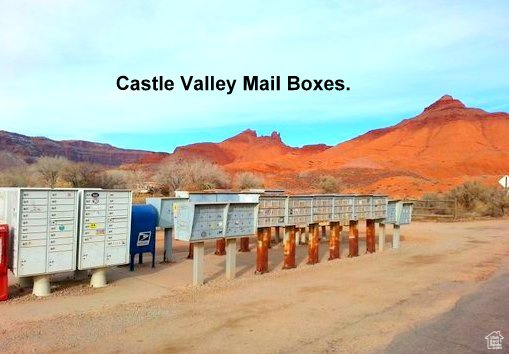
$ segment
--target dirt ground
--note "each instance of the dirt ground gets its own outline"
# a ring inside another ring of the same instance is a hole
[[[48,298],[34,298],[29,290],[19,293],[14,285],[10,287],[15,297],[0,305],[0,352],[194,352],[194,353],[378,352],[390,348],[407,348],[412,342],[405,341],[407,334],[447,315],[447,321],[463,314],[462,320],[471,323],[467,341],[471,338],[472,348],[485,348],[484,330],[474,324],[479,320],[474,315],[470,322],[461,311],[455,315],[454,309],[463,300],[488,292],[490,281],[509,273],[509,220],[442,223],[414,222],[412,225],[402,227],[402,248],[399,250],[390,249],[392,227],[388,227],[386,250],[365,256],[361,226],[361,257],[347,259],[347,240],[343,234],[340,260],[327,261],[327,242],[322,242],[320,250],[321,262],[312,266],[306,264],[306,246],[297,246],[297,269],[282,270],[282,245],[274,245],[270,251],[270,274],[254,275],[255,251],[252,239],[250,253],[239,253],[237,258],[237,279],[228,282],[224,277],[224,256],[213,255],[214,244],[208,245],[205,258],[205,286],[191,287],[192,261],[186,259],[187,244],[175,243],[174,263],[162,264],[160,255],[155,269],[150,268],[150,255],[146,255],[144,264],[129,272],[126,266],[109,270],[110,286],[101,289],[89,289],[87,281],[59,280]],[[157,254],[161,255],[162,237],[159,237]],[[492,328],[509,334],[509,328]],[[503,319],[509,318],[509,313],[499,314]]]

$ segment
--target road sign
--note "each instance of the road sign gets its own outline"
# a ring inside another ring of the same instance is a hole
[[[505,176],[504,176],[499,180],[499,184],[506,189],[508,189],[509,187],[509,176],[507,175]]]

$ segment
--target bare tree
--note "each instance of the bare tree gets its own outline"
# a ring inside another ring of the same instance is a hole
[[[198,160],[194,161],[185,161],[169,160],[160,165],[155,178],[156,182],[161,186],[164,194],[171,193],[180,189],[199,190],[215,188],[225,188],[229,186],[230,180],[229,176],[218,166],[207,161]]]
[[[34,168],[37,173],[40,177],[42,181],[42,183],[48,187],[53,188],[55,187],[57,183],[59,178],[63,173],[69,162],[68,160],[62,157],[53,157],[43,156],[35,163]]]
[[[165,193],[170,193],[176,190],[185,188],[189,182],[189,176],[187,172],[185,167],[186,163],[173,160],[168,160],[160,165],[157,172],[155,176],[156,183],[161,186]]]

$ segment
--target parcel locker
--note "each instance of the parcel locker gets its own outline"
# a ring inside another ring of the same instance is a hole
[[[10,266],[15,276],[20,277],[25,277],[71,271],[76,270],[76,261],[78,222],[78,189],[20,188],[0,188],[0,219],[5,219],[10,226],[11,240],[11,262]]]
[[[78,269],[82,270],[106,267],[125,264],[129,263],[129,247],[131,216],[132,192],[128,190],[80,189],[80,202],[81,208],[79,232],[78,263]]]

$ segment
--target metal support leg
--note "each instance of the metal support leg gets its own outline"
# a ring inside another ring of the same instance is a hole
[[[383,251],[385,246],[385,224],[383,223],[379,223],[378,243],[379,251]]]
[[[221,238],[216,241],[216,249],[214,254],[217,255],[226,255],[226,251],[225,246],[226,248],[226,242],[225,238]]]
[[[396,225],[396,223],[393,228],[392,249],[399,249],[400,247],[400,225]]]
[[[284,260],[283,269],[290,269],[296,267],[295,250],[296,250],[295,243],[295,226],[288,226],[284,228],[284,237],[283,241],[284,247]]]
[[[366,220],[366,252],[369,253],[373,253],[376,251],[375,230],[375,224],[374,220],[368,220],[370,219]]]
[[[250,252],[249,243],[249,237],[243,237],[241,238],[240,239],[240,245],[239,252]]]
[[[351,220],[349,226],[349,253],[348,257],[357,257],[359,254],[359,237],[358,230],[357,225],[358,227],[358,221]]]
[[[204,254],[204,242],[198,242],[193,244],[193,285],[195,286],[202,285],[204,282],[203,268]]]
[[[274,239],[277,245],[278,244],[281,242],[280,231],[280,227],[275,227]]]
[[[189,246],[187,259],[193,259],[194,255],[194,245],[193,243],[189,243]]]
[[[257,260],[256,269],[255,273],[262,274],[268,272],[268,252],[270,236],[270,228],[261,228],[257,230]]]
[[[335,222],[330,224],[330,229],[329,250],[329,260],[340,258],[340,241],[341,227],[339,223]]]
[[[164,229],[164,249],[163,262],[167,263],[171,262],[173,250],[172,251],[173,229],[171,228],[168,228]]]
[[[316,223],[315,225],[310,225],[310,237],[308,245],[308,260],[307,264],[315,264],[319,262],[319,231],[320,233],[319,227]]]
[[[234,239],[227,239],[226,242],[226,279],[230,280],[235,278],[236,274],[236,239],[232,238]]]

